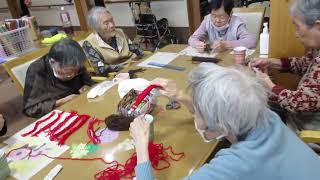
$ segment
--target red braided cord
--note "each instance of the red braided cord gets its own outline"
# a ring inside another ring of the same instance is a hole
[[[61,122],[55,127],[51,130],[50,130],[48,134],[49,134],[51,140],[51,136],[54,134],[60,129],[73,117],[77,115],[77,112],[73,111],[71,111],[69,115]],[[54,140],[53,138],[52,140]]]
[[[62,136],[58,143],[59,145],[63,145],[69,136],[70,136],[76,131],[79,129],[89,120],[90,116],[88,115],[81,115],[80,122],[79,124],[75,126],[71,126],[72,128],[66,133]]]
[[[44,119],[42,120],[37,121],[35,125],[32,130],[28,132],[21,135],[22,136],[24,137],[29,135],[36,131],[39,125],[44,122],[50,119],[54,116],[55,112],[56,111],[52,111],[50,115]]]
[[[50,140],[59,140],[59,136],[63,134],[70,129],[76,124],[78,123],[78,122],[82,117],[79,115],[77,115],[76,119],[75,119],[67,126],[63,128],[63,129],[56,133],[54,133],[50,136]],[[66,123],[65,120],[64,123]]]
[[[38,136],[38,134],[48,129],[57,122],[58,122],[64,112],[62,112],[58,113],[58,116],[52,121],[40,129],[36,132],[31,135],[33,136]]]
[[[57,134],[56,136],[57,131],[63,127],[71,118],[77,115],[78,114],[74,111],[73,111],[64,119],[66,120],[64,120],[57,125],[56,127],[49,131],[50,140],[52,141],[56,140]],[[60,131],[60,133],[64,133],[65,129],[64,129]]]

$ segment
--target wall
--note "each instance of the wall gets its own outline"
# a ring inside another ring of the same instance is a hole
[[[156,15],[157,19],[166,18],[168,19],[170,28],[171,27],[188,27],[188,18],[186,0],[173,0],[169,1],[157,1],[151,2],[151,4],[152,12]],[[134,23],[132,17],[132,13],[128,4],[129,3],[108,3],[110,4],[106,4],[107,9],[113,14],[115,21],[118,26],[134,26]]]
[[[272,57],[277,57],[300,56],[304,54],[304,48],[299,40],[295,36],[295,28],[293,24],[290,16],[289,9],[290,5],[293,0],[271,0],[270,3],[271,7],[270,11],[270,44],[269,55]]]
[[[167,18],[172,32],[177,36],[181,43],[186,43],[189,35],[188,29],[189,25],[188,21],[187,0],[169,0],[165,1],[155,1],[151,2],[152,13],[156,15],[157,19]],[[128,3],[108,3],[104,6],[113,14],[115,22],[118,27],[123,28],[126,34],[132,39],[135,35],[135,31],[133,18],[131,10]]]
[[[31,15],[35,16],[40,26],[62,26],[62,25],[59,12],[60,12],[60,7],[54,7],[54,6],[50,8],[46,7],[31,7],[30,9]],[[65,4],[67,3],[63,0],[32,0],[32,6],[52,5],[59,4]],[[65,10],[69,12],[73,26],[79,26],[79,21],[76,10],[74,6],[65,6]]]
[[[3,20],[8,18],[12,18],[11,14],[8,9],[8,5],[6,0],[1,0],[0,3],[0,9],[1,7],[0,12],[0,20]],[[2,9],[3,8],[5,9]]]

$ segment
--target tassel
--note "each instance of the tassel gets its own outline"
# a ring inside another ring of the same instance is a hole
[[[40,124],[50,119],[54,116],[56,112],[54,111],[52,111],[50,115],[44,119],[36,122],[34,128],[30,131],[21,135],[22,136],[24,137],[29,135],[35,132]]]

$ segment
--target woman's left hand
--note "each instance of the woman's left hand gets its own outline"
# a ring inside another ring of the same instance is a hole
[[[214,51],[215,52],[222,52],[228,49],[229,45],[227,41],[221,41],[214,43],[212,47],[212,48]]]
[[[137,157],[138,163],[144,162],[149,160],[148,148],[149,140],[149,123],[145,120],[143,115],[134,119],[134,121],[130,123],[130,129],[129,127],[130,134],[133,139],[134,140],[137,154]]]
[[[253,70],[256,74],[257,78],[261,80],[271,89],[275,86],[275,85],[270,78],[269,75],[261,71],[257,68],[254,67],[252,68]]]
[[[80,95],[81,94],[89,89],[90,87],[86,85],[82,86],[79,90]]]

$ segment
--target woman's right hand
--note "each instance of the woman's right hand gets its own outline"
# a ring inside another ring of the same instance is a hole
[[[0,114],[0,132],[4,126],[5,122],[5,121],[2,114]]]
[[[206,45],[204,42],[200,41],[199,40],[196,44],[196,47],[195,47],[199,53],[203,53],[205,49]]]
[[[161,89],[159,89],[160,94],[167,97],[171,99],[176,99],[178,95],[179,91],[178,90],[175,82],[174,81],[162,78],[157,78],[152,81],[151,80],[151,85],[157,85],[163,88]]]
[[[72,94],[68,96],[67,96],[56,101],[56,105],[55,106],[57,107],[62,105],[78,96],[80,95],[77,94]]]
[[[282,63],[280,59],[274,58],[254,58],[250,61],[249,66],[251,69],[256,68],[260,70],[261,72],[266,73],[268,72],[268,68],[282,69]]]
[[[269,59],[267,58],[254,58],[250,61],[249,66],[251,69],[256,68],[263,72],[267,72],[267,70],[270,65],[271,64]]]

